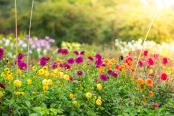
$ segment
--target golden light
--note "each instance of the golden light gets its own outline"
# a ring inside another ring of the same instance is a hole
[[[169,7],[173,5],[174,5],[174,0],[141,0],[143,4],[147,5],[152,4],[154,4],[160,9],[167,7]]]

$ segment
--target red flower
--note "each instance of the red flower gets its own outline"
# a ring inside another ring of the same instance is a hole
[[[5,91],[6,89],[6,87],[1,83],[0,82],[0,87],[4,89]]]
[[[133,64],[133,59],[130,57],[128,57],[125,62],[126,63],[130,66]]]
[[[138,63],[140,67],[144,67],[142,66],[144,65],[142,61],[139,61]]]
[[[153,59],[152,58],[148,58],[147,61],[149,65],[153,65],[154,63]]]
[[[163,64],[165,64],[169,62],[167,58],[163,58]]]
[[[162,73],[161,76],[161,80],[165,81],[167,78],[167,74],[166,73]]]
[[[156,60],[159,56],[159,54],[155,54],[153,55]]]
[[[148,52],[148,50],[145,50],[143,54],[145,56],[147,56]]]

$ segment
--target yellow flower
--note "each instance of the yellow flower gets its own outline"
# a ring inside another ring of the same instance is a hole
[[[0,94],[0,99],[2,97],[3,93],[1,91]]]
[[[6,79],[9,80],[13,80],[13,76],[12,75],[8,75]]]
[[[48,67],[46,66],[45,65],[42,69],[45,71],[48,71]]]
[[[73,94],[70,94],[70,98],[73,98]]]
[[[53,83],[51,79],[50,79],[47,81],[48,85],[52,85],[52,83]]]
[[[28,84],[31,84],[33,82],[29,79],[27,80]]]
[[[48,86],[48,80],[46,79],[45,78],[42,82],[42,84],[46,86],[47,84]]]
[[[59,72],[60,78],[63,79],[64,77],[64,73],[63,72]]]
[[[35,92],[32,92],[32,94],[35,94]]]
[[[101,100],[101,96],[100,96],[97,98]]]
[[[64,79],[68,81],[69,79],[69,75],[64,75]]]
[[[46,91],[48,90],[48,86],[43,86],[43,90]]]
[[[34,65],[32,68],[33,71],[36,71],[37,69],[36,65],[35,67]]]
[[[22,76],[25,77],[25,75]]]
[[[16,94],[17,96],[21,94],[21,92],[16,92]]]
[[[94,97],[95,101],[97,97],[95,95]]]
[[[87,98],[91,98],[92,94],[88,92],[86,95]]]
[[[21,74],[21,70],[18,69],[17,71],[20,75]]]
[[[101,84],[97,84],[97,89],[100,90],[102,89],[102,85]]]
[[[16,87],[21,87],[22,83],[21,81],[17,80],[16,81],[15,79],[14,84]]]
[[[5,58],[3,58],[3,61],[5,61]]]
[[[55,69],[54,71],[57,75],[61,70],[60,66],[59,68]]]
[[[44,75],[46,77],[47,77],[51,74],[50,73],[46,71]]]
[[[10,71],[9,68],[5,68],[4,71],[6,72]]]
[[[26,94],[23,92],[21,92],[22,96],[24,96]]]
[[[96,102],[96,104],[100,106],[102,103],[103,102],[99,99],[97,99]]]
[[[5,77],[6,76],[2,71],[1,76],[1,77]]]
[[[56,77],[56,74],[55,73],[51,73],[51,75],[50,76],[54,78]]]
[[[38,71],[39,75],[43,75],[44,74],[44,70],[42,69],[41,69]]]
[[[77,105],[77,101],[73,101],[73,105]]]

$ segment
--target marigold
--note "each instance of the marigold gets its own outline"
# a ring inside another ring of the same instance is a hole
[[[141,78],[139,78],[138,81],[141,87],[142,86],[144,85],[144,80]]]
[[[103,102],[99,99],[97,99],[96,102],[96,104],[100,106],[102,103]]]
[[[102,89],[102,85],[101,84],[97,84],[97,89],[100,90]]]
[[[91,98],[92,94],[88,92],[86,95],[87,98]]]
[[[151,91],[149,91],[150,97],[153,97],[153,92]]]
[[[73,94],[71,92],[70,97],[71,98],[73,98]]]
[[[150,79],[146,79],[146,85],[148,86],[152,86],[153,85],[153,81]]]
[[[134,73],[136,72],[135,68],[132,67],[130,70]]]
[[[22,83],[21,81],[17,80],[16,81],[15,79],[14,84],[16,87],[21,87]]]
[[[48,86],[43,86],[43,90],[46,91],[48,90]]]

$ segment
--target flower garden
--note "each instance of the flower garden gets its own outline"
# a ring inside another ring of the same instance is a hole
[[[110,58],[106,56],[103,56],[98,53],[92,53],[89,51],[82,51],[63,49],[56,49],[56,53],[51,56],[43,56],[34,62],[30,62],[31,64],[27,65],[25,55],[24,53],[19,53],[15,58],[10,58],[7,53],[9,52],[5,48],[0,48],[0,58],[1,64],[0,77],[0,101],[1,115],[24,115],[37,116],[44,115],[42,116],[53,115],[53,116],[60,115],[104,115],[174,115],[173,70],[169,65],[173,63],[167,58],[155,53],[151,54],[148,50],[144,50],[141,58],[138,62],[137,68],[136,70],[137,55],[136,51],[130,51],[124,56],[120,56],[116,58]]]

